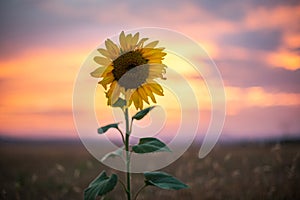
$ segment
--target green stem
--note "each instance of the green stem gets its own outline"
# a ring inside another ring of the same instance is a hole
[[[132,131],[133,119],[132,121],[131,119],[130,130],[129,130],[131,134]]]
[[[137,200],[137,198],[139,194],[142,190],[148,186],[148,184],[147,186],[146,184],[142,186],[137,192],[134,198],[134,200]]]
[[[129,119],[128,108],[126,108],[124,113],[125,117],[126,125],[126,134],[125,141],[126,157],[126,161],[127,179],[127,192],[126,190],[127,196],[127,200],[131,200],[131,186],[130,182],[131,177],[130,170],[130,160],[129,143],[130,130]]]

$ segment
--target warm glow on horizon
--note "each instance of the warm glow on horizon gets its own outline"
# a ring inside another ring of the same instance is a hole
[[[257,107],[261,107],[284,106],[300,106],[300,94],[288,93],[278,92],[280,93],[270,93],[266,92],[263,88],[259,87],[240,88],[236,87],[226,87],[227,105],[227,115],[236,115],[242,110],[246,108]]]

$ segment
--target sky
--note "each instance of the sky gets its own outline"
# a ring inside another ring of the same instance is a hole
[[[74,82],[82,64],[90,53],[107,38],[127,30],[145,27],[159,27],[174,30],[191,38],[204,48],[216,64],[223,78],[226,95],[226,118],[222,134],[223,138],[248,138],[300,136],[300,1],[257,0],[249,1],[228,0],[225,4],[222,0],[210,1],[137,1],[107,1],[53,0],[49,1],[27,0],[12,0],[0,2],[0,65],[1,69],[0,78],[0,137],[29,138],[78,138],[73,118],[72,103]],[[209,117],[209,108],[205,102],[208,97],[204,95],[203,119],[207,121]]]

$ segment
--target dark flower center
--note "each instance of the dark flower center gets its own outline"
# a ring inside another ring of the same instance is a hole
[[[145,82],[147,78],[149,73],[149,69],[148,65],[145,64],[149,63],[147,59],[143,58],[142,54],[138,51],[130,51],[120,56],[116,59],[113,62],[114,69],[112,71],[114,78],[118,81],[119,85],[123,87],[127,90],[128,89],[135,89],[137,88]]]

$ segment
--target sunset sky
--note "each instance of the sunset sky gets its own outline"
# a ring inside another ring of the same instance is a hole
[[[181,33],[191,38],[204,48],[219,68],[224,82],[227,101],[227,113],[222,138],[248,138],[300,136],[300,1],[255,0],[251,1],[230,0],[226,1],[158,1],[105,1],[55,0],[47,1],[29,0],[25,1],[17,0],[0,2],[0,64],[1,68],[0,79],[0,89],[1,93],[0,106],[0,137],[39,138],[74,138],[78,137],[73,120],[72,106],[73,86],[78,72],[82,64],[90,53],[107,38],[126,30],[144,27],[156,27],[167,28]],[[202,99],[204,103],[203,116],[208,119],[209,106],[205,102],[208,97],[204,95]],[[192,77],[192,72],[185,72]]]

